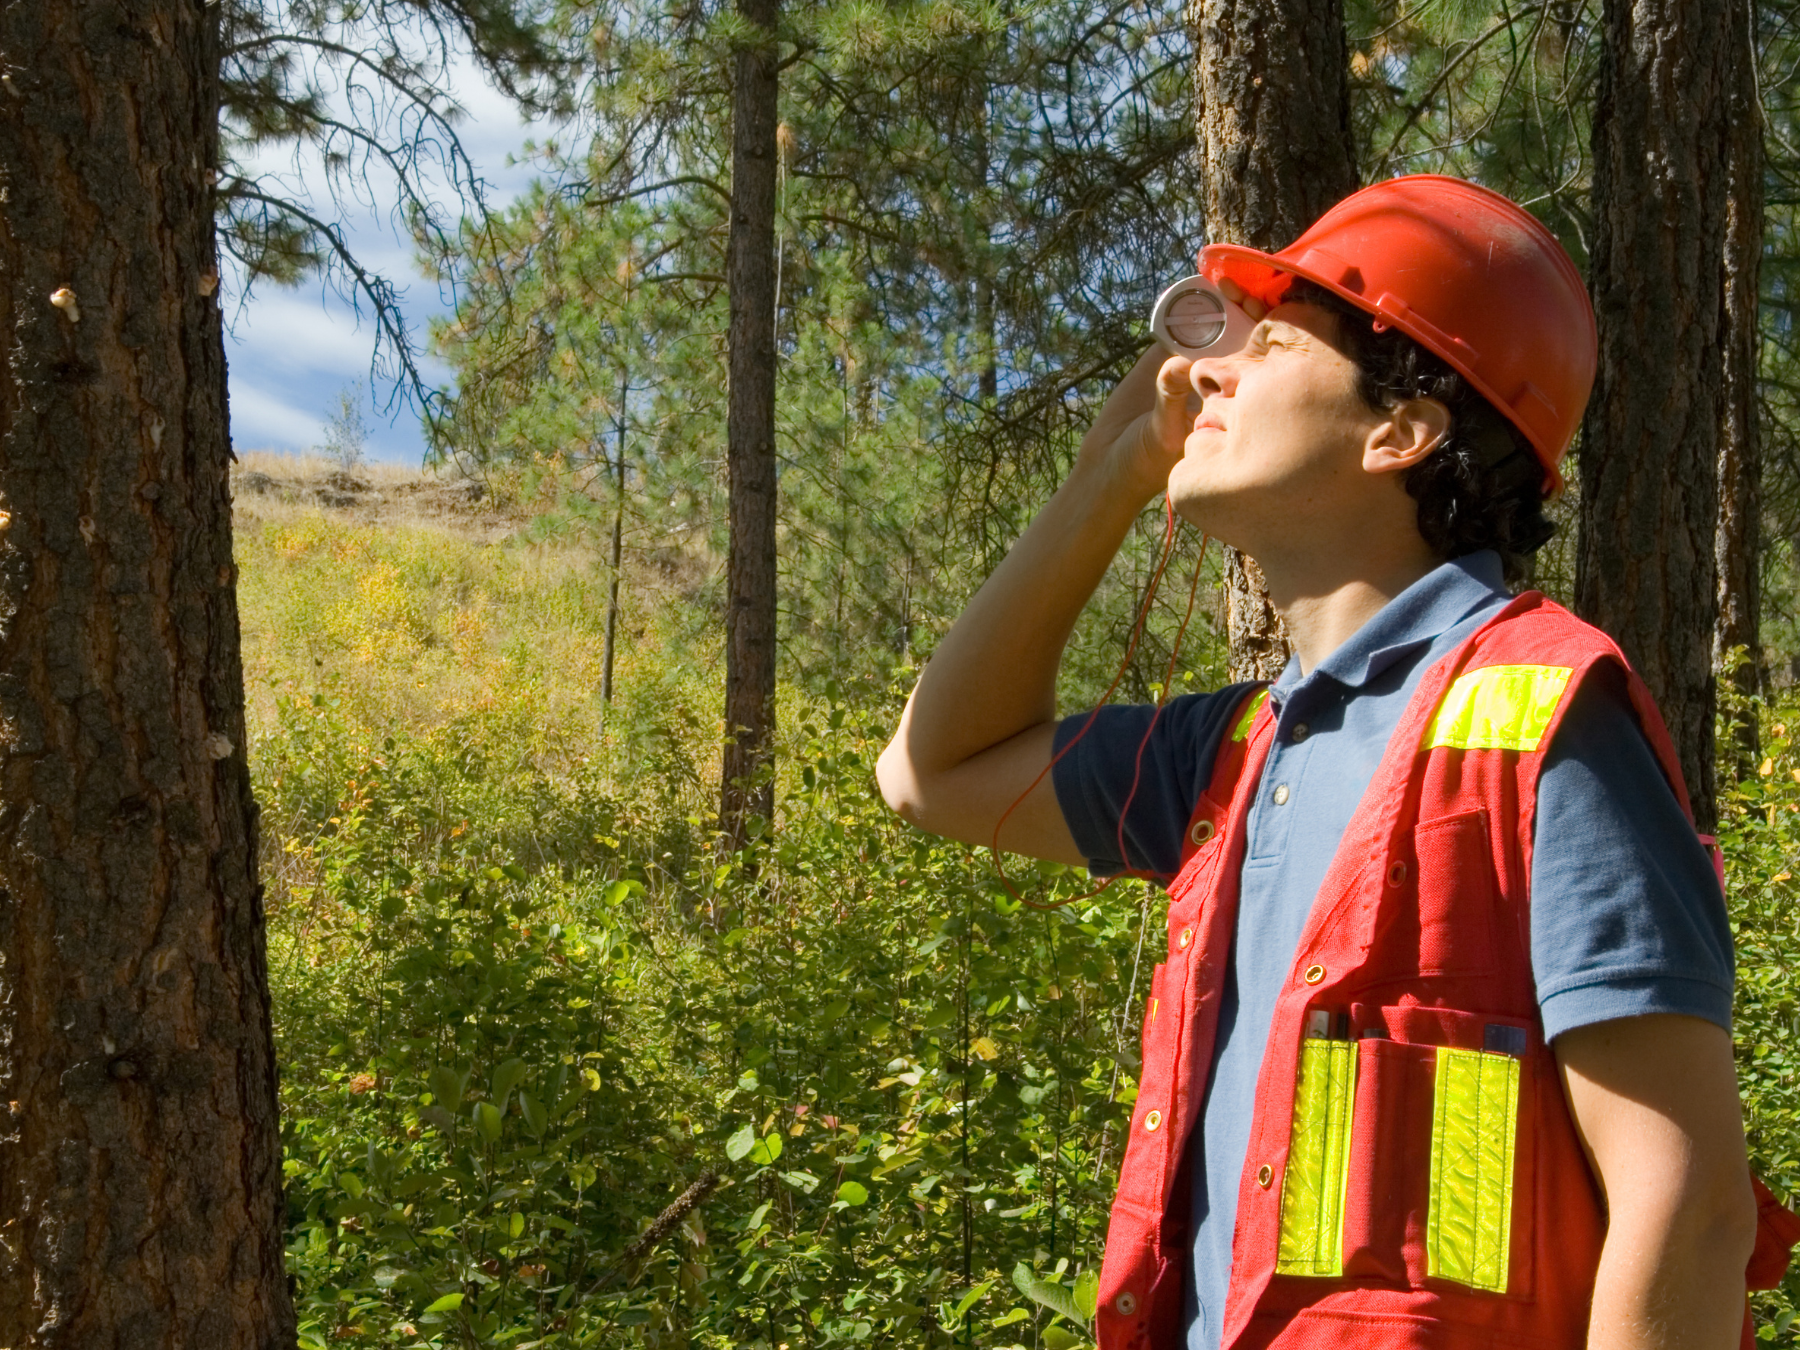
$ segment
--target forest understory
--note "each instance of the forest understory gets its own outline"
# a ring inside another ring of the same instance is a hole
[[[282,1085],[290,1261],[306,1346],[1021,1346],[1065,1350],[1085,1343],[1122,1130],[1134,1096],[1138,1025],[1162,924],[1163,893],[1133,880],[1046,915],[1011,898],[987,855],[908,830],[879,801],[871,766],[898,713],[908,672],[817,691],[782,682],[777,825],[745,857],[721,863],[713,848],[720,673],[696,578],[706,560],[637,569],[627,578],[614,701],[600,702],[608,574],[596,542],[502,480],[480,488],[381,467],[344,479],[328,465],[250,456],[238,471],[236,531]],[[1800,1193],[1800,882],[1800,701],[1785,692],[1761,709],[1767,758],[1724,795],[1729,880],[1740,959],[1737,1039],[1756,1166],[1782,1194]],[[1011,860],[1014,883],[1039,900],[1087,890],[1085,876]],[[1758,1299],[1765,1343],[1791,1344],[1797,1284]],[[1191,683],[1217,681],[1202,641]],[[698,1182],[700,1203],[668,1212]]]

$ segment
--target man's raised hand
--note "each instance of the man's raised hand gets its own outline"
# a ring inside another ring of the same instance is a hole
[[[1104,470],[1106,477],[1142,502],[1164,491],[1169,473],[1182,456],[1184,442],[1199,408],[1189,380],[1192,362],[1156,346],[1146,352],[1110,395],[1082,443],[1080,458],[1085,466]]]

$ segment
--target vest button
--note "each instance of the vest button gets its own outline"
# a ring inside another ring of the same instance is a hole
[[[1324,979],[1327,973],[1325,967],[1318,964],[1314,964],[1305,969],[1303,977],[1306,983],[1310,985],[1316,985]]]
[[[1258,1169],[1256,1180],[1261,1188],[1268,1189],[1272,1183],[1273,1171],[1271,1165],[1265,1164]]]
[[[1271,798],[1276,806],[1284,805],[1288,801],[1289,795],[1288,785],[1282,784],[1275,788]]]
[[[1405,883],[1408,869],[1406,863],[1402,861],[1396,861],[1389,867],[1387,875],[1388,884],[1393,887],[1399,887]]]
[[[1195,847],[1202,847],[1213,838],[1216,828],[1214,822],[1209,819],[1202,818],[1194,822],[1190,830],[1190,838]]]
[[[1137,1309],[1137,1301],[1135,1295],[1129,1291],[1124,1291],[1119,1294],[1114,1301],[1114,1307],[1118,1314],[1129,1317],[1133,1315]]]
[[[1157,1130],[1162,1122],[1162,1114],[1159,1110],[1153,1109],[1147,1113],[1144,1119],[1144,1128],[1148,1131],[1153,1132]]]
[[[1304,741],[1310,733],[1309,725],[1300,721],[1291,728],[1290,737],[1291,742],[1296,743]]]
[[[1182,928],[1178,936],[1177,943],[1178,949],[1185,950],[1190,946],[1193,938],[1193,931],[1191,926]]]

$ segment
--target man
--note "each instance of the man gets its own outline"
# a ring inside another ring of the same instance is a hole
[[[1727,1347],[1739,1343],[1756,1218],[1729,1037],[1733,955],[1710,854],[1693,831],[1675,757],[1648,695],[1606,638],[1542,598],[1512,598],[1503,583],[1552,532],[1540,509],[1592,389],[1594,317],[1577,271],[1543,226],[1504,198],[1460,181],[1424,176],[1381,183],[1347,198],[1282,255],[1209,246],[1202,269],[1259,324],[1243,350],[1211,360],[1147,353],[1107,400],[1070,475],[937,648],[877,769],[889,804],[921,828],[970,842],[1023,854],[1172,879],[1169,952],[1146,1005],[1145,1061],[1103,1267],[1097,1330],[1102,1347],[1409,1346]],[[1295,654],[1266,697],[1248,686],[1058,723],[1054,679],[1071,628],[1143,506],[1164,491],[1181,517],[1259,561]]]

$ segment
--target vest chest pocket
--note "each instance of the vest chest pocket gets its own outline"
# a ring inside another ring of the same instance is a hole
[[[1399,892],[1390,903],[1374,950],[1390,954],[1395,972],[1412,971],[1425,975],[1469,975],[1493,972],[1503,955],[1500,945],[1503,927],[1498,921],[1498,891],[1492,858],[1487,811],[1478,809],[1417,824],[1413,838],[1415,857],[1411,866],[1401,863],[1389,871],[1389,884]]]

